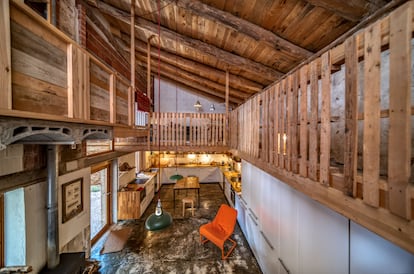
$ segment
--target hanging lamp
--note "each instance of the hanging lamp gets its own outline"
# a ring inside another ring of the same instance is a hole
[[[160,195],[160,190],[158,193],[158,199],[156,207],[155,212],[150,215],[146,220],[145,225],[146,229],[150,231],[156,231],[161,230],[171,225],[173,220],[171,214],[167,212],[162,210]],[[160,112],[160,43],[161,45],[160,36],[160,27],[161,29],[160,22],[160,0],[157,1],[158,13],[158,70],[158,112]],[[158,128],[158,132],[160,132],[160,121],[158,120],[157,126]],[[160,152],[160,140],[158,134],[158,146]],[[160,168],[160,158],[158,162]],[[159,114],[157,119],[160,119],[160,115]],[[148,85],[151,83],[147,83]]]

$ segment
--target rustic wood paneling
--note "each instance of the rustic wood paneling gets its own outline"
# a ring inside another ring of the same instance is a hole
[[[357,115],[358,117],[358,95],[357,97],[358,89],[358,41],[355,35],[345,41],[345,67],[346,72],[345,81],[345,133],[344,156],[344,182],[346,191],[348,195],[353,196],[355,195],[355,191],[356,183],[355,178],[357,170],[358,126]]]
[[[94,62],[90,62],[90,101],[91,105],[90,112],[90,117],[92,120],[107,121],[109,122],[110,118],[109,93],[109,73],[103,69]]]
[[[390,211],[402,217],[408,218],[409,204],[406,193],[411,172],[411,116],[410,112],[411,98],[411,34],[412,12],[412,2],[409,2],[392,13],[390,17],[390,100],[389,104],[390,112],[389,122],[388,165],[389,195]]]
[[[0,1],[0,72],[0,98],[2,98],[0,101],[0,108],[8,109],[12,109],[12,91],[11,87],[12,83],[11,70],[11,49],[10,26],[10,20],[9,22],[10,12],[9,5],[8,1]]]
[[[365,62],[364,67],[364,118],[363,141],[364,145],[363,154],[363,198],[364,202],[375,207],[379,207],[379,188],[378,184],[380,171],[380,127],[380,113],[381,107],[380,103],[381,97],[380,91],[381,79],[381,25],[379,21],[375,24],[370,26],[365,30],[364,41],[364,58]]]
[[[72,45],[68,45],[68,72],[69,70],[68,79],[68,111],[69,117],[82,119],[89,120],[90,116],[90,96],[89,63],[89,57],[80,49]]]
[[[321,91],[322,102],[321,109],[321,126],[320,149],[320,175],[319,180],[324,186],[329,186],[329,175],[330,161],[331,139],[331,124],[330,120],[331,116],[331,67],[330,52],[328,51],[322,55],[321,60],[321,82],[322,80]]]
[[[116,114],[117,112],[116,119],[116,123],[128,125],[128,96],[129,88],[128,84],[123,81],[119,78],[116,82]]]

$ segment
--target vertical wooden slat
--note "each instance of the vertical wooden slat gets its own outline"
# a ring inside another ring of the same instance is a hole
[[[110,123],[116,123],[116,116],[117,112],[116,107],[116,76],[112,73],[111,75],[110,73],[109,86],[109,98],[110,100],[109,105],[110,119]]]
[[[285,79],[280,82],[279,88],[279,136],[278,134],[279,140],[279,166],[280,168],[284,168],[284,142],[283,137],[285,130],[284,122],[285,106],[285,85],[286,79]]]
[[[75,116],[75,106],[77,106],[76,101],[76,94],[78,91],[75,85],[79,82],[78,81],[77,74],[74,67],[77,62],[77,51],[76,47],[73,46],[73,44],[69,44],[67,48],[67,70],[68,74],[67,81],[68,81],[67,86],[68,86],[67,91],[67,97],[68,117],[71,118],[79,118]],[[0,101],[0,107],[2,103]],[[0,76],[1,78],[1,73]]]
[[[9,1],[0,1],[0,72],[0,108],[7,109],[12,109],[12,93],[11,64],[11,49],[10,26],[10,18]]]
[[[287,80],[286,93],[286,114],[287,118],[286,125],[286,164],[285,169],[289,171],[291,171],[292,167],[292,118],[293,114],[292,83],[293,77],[291,73],[286,79]]]
[[[364,67],[364,111],[363,148],[363,199],[365,203],[375,207],[379,207],[379,187],[380,149],[380,110],[381,112],[380,101],[381,97],[380,92],[380,88],[381,76],[380,72],[381,54],[381,25],[379,22],[372,25],[365,30],[364,37],[364,58],[365,62]]]
[[[274,163],[274,143],[275,137],[274,135],[275,111],[274,97],[275,91],[275,87],[276,86],[272,85],[269,90],[269,128],[268,132],[269,148],[269,153],[268,151],[269,158],[269,162],[272,166]]]
[[[317,64],[318,60],[314,60],[310,65],[310,111],[309,137],[309,159],[308,164],[309,168],[308,172],[309,174],[309,178],[316,181],[317,179],[318,154],[318,100],[319,96],[318,83],[318,77]]]
[[[307,104],[308,100],[307,93],[308,65],[304,65],[300,70],[300,87],[301,91],[300,96],[300,153],[299,172],[302,177],[307,177],[308,155],[308,117],[307,119],[308,108]]]
[[[329,186],[329,174],[330,160],[331,138],[331,126],[330,122],[331,112],[331,67],[330,50],[322,55],[321,60],[321,80],[322,84],[321,89],[321,95],[322,99],[321,106],[321,126],[320,149],[320,174],[319,179],[320,183],[326,186]]]
[[[411,69],[411,33],[412,11],[412,2],[409,2],[392,13],[390,17],[390,98],[389,107],[390,111],[389,122],[388,165],[389,201],[390,211],[402,217],[409,219],[410,205],[406,194],[411,172],[410,168],[411,152]]]
[[[274,134],[273,139],[274,137],[274,164],[277,168],[279,165],[279,153],[280,145],[279,147],[280,141],[279,135],[280,129],[279,131],[280,111],[280,98],[279,100],[280,92],[280,84],[276,83],[274,88],[275,92],[274,97],[275,110],[274,115],[275,115]]]
[[[189,123],[190,139],[190,145],[194,145],[193,140],[193,132],[194,134],[193,129],[194,125],[193,124],[193,114],[190,114],[189,117]]]
[[[292,108],[291,112],[291,144],[292,164],[292,172],[297,173],[298,173],[298,118],[298,89],[300,77],[298,69],[293,75],[292,88],[292,100],[291,104]]]
[[[357,36],[355,35],[345,40],[345,66],[346,70],[345,81],[345,133],[344,156],[344,188],[347,194],[351,196],[356,196],[356,183],[357,161],[357,153],[358,131],[357,123],[358,115],[357,89],[358,79],[358,55],[357,51],[358,47]]]
[[[90,120],[91,110],[91,105],[90,76],[90,57],[86,54],[82,52],[82,57],[83,55],[82,62],[83,65],[82,74],[83,83],[81,91],[82,93],[81,99],[82,97],[82,115],[86,120]],[[77,50],[80,52],[80,49]]]
[[[227,138],[228,124],[229,106],[229,72],[230,71],[226,70],[226,80],[225,99],[226,111],[225,118],[225,122],[223,132],[223,144],[226,145],[227,143]]]
[[[128,91],[128,125],[132,126],[134,123],[135,117],[132,117],[136,115],[135,114],[134,94],[134,90],[132,86],[131,86]]]
[[[130,108],[129,115],[128,124],[131,126],[135,125],[135,114],[137,110],[135,108],[135,67],[136,63],[135,52],[135,0],[132,0],[130,4],[130,12],[131,16],[130,21],[130,69],[131,85],[131,89],[130,96],[128,100],[128,104]]]

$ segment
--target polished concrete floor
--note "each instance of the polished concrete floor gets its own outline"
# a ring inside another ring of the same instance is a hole
[[[167,228],[156,232],[150,232],[145,229],[145,218],[155,211],[156,198],[151,203],[141,219],[137,220],[120,221],[115,228],[132,227],[133,231],[123,250],[119,252],[106,254],[100,254],[106,235],[92,248],[91,258],[100,261],[99,273],[197,273],[233,273],[238,274],[247,273],[252,274],[261,272],[256,260],[251,251],[245,238],[238,225],[236,225],[232,238],[237,242],[237,246],[227,260],[221,260],[221,250],[209,242],[203,245],[199,241],[199,227],[213,219],[221,203],[227,203],[221,188],[218,184],[201,184],[200,195],[200,207],[195,210],[193,218],[188,208],[185,213],[185,217],[182,216],[182,208],[181,197],[194,195],[193,190],[181,191],[176,196],[176,203],[174,208],[173,201],[173,185],[163,185],[159,193],[162,203],[163,210],[169,212],[173,217],[173,224]]]

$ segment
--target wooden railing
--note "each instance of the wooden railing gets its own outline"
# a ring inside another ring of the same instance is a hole
[[[8,64],[6,73],[0,73],[0,115],[49,120],[115,126],[122,128],[134,128],[134,97],[129,81],[89,53],[59,30],[42,18],[20,1],[10,1],[10,8],[4,2],[1,7],[4,17],[10,12],[10,25],[5,24],[0,27],[0,48],[4,54],[0,55],[0,64]]]
[[[172,148],[176,146],[199,147],[222,147],[226,145],[224,130],[225,130],[225,114],[195,113],[153,113],[151,119],[152,134],[151,135],[151,146],[168,146]]]
[[[274,84],[233,111],[230,116],[230,147],[239,150],[242,157],[253,162],[266,171],[284,180],[296,188],[412,252],[414,252],[414,189],[411,177],[412,167],[413,118],[412,61],[413,2],[408,2],[387,16],[348,38],[341,44],[327,51],[317,58],[293,71],[282,80]]]

